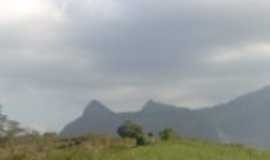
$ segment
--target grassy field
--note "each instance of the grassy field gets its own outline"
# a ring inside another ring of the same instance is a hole
[[[266,151],[261,151],[244,147],[240,145],[229,145],[209,143],[195,140],[177,139],[166,142],[157,142],[154,144],[148,146],[136,147],[134,142],[131,140],[114,139],[107,137],[90,136],[73,139],[60,139],[56,137],[33,137],[29,136],[10,140],[1,143],[0,148],[0,160],[266,160],[270,159],[270,152]]]

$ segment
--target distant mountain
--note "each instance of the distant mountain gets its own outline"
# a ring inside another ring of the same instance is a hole
[[[219,139],[220,139],[224,142],[231,142],[236,143],[251,144],[263,147],[270,147],[270,124],[269,126],[270,118],[270,86],[262,89],[245,95],[237,98],[234,100],[222,105],[220,105],[206,111],[205,115],[211,115],[211,121],[215,122],[216,129],[219,135]]]
[[[115,135],[117,127],[126,120],[130,120],[143,125],[146,131],[157,133],[164,128],[174,128],[179,135],[186,137],[198,138],[232,143],[239,143],[255,145],[265,147],[270,147],[270,125],[267,124],[270,122],[270,86],[237,98],[225,104],[218,105],[211,108],[196,110],[192,110],[182,107],[178,107],[171,105],[164,104],[152,101],[148,101],[144,106],[142,110],[138,112],[122,113],[114,113],[105,106],[96,100],[91,102],[86,108],[82,116],[66,126],[61,133],[64,136],[77,136],[90,133]]]
[[[157,133],[161,130],[165,128],[174,128],[177,133],[182,136],[189,137],[194,137],[206,139],[216,139],[218,138],[215,130],[212,125],[205,116],[203,116],[198,112],[188,109],[160,103],[152,101],[149,101],[144,105],[143,110],[137,113],[136,117],[132,120],[140,124],[144,127],[146,131],[151,132]]]
[[[71,123],[66,126],[63,130],[61,134],[64,136],[78,136],[82,135],[87,134],[90,132],[96,134],[114,134],[115,131],[121,122],[117,114],[114,113],[106,107],[101,103],[95,100],[88,104],[81,117],[80,117]]]

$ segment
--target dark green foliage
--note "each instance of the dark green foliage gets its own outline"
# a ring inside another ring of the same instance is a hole
[[[143,128],[137,124],[134,123],[130,121],[126,121],[125,123],[118,128],[117,132],[120,137],[125,138],[133,138],[137,139],[140,136],[144,134],[143,132]]]
[[[139,146],[148,145],[152,143],[151,138],[149,136],[145,135],[140,135],[140,136],[136,138],[136,144]]]
[[[150,131],[147,135],[150,137],[154,137],[154,134],[151,132]]]
[[[172,139],[173,137],[174,139],[176,135],[174,130],[171,128],[167,128],[165,129],[161,131],[160,131],[159,135],[161,140],[162,140],[166,141]]]
[[[145,134],[142,127],[141,126],[130,121],[126,121],[125,123],[118,128],[117,132],[120,137],[125,138],[129,138],[136,139],[136,142],[137,146],[147,145],[152,143],[154,138],[152,133]]]

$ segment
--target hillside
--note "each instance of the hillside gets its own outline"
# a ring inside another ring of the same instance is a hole
[[[250,144],[256,145],[262,147],[270,147],[270,127],[268,124],[270,120],[269,113],[270,115],[270,87],[266,87],[262,89],[239,97],[234,100],[222,105],[219,105],[209,110],[205,110],[205,115],[212,115],[208,117],[210,117],[215,124],[216,129],[219,135],[220,140],[223,142],[235,143]]]
[[[151,100],[146,103],[141,111],[128,113],[115,113],[113,112],[100,102],[96,101],[91,102],[86,108],[81,117],[80,117],[69,124],[62,130],[61,135],[67,137],[78,136],[90,133],[114,135],[117,128],[120,124],[127,120],[131,120],[144,126],[145,130],[150,132],[158,133],[161,129],[170,127],[175,129],[178,135],[191,138],[197,138],[229,143],[238,143],[251,145],[255,145],[261,147],[270,147],[270,127],[268,123],[270,120],[270,87],[266,87],[262,89],[239,97],[227,103],[204,109],[198,110],[192,110],[181,107],[155,102]]]
[[[117,114],[114,113],[105,106],[99,102],[95,100],[88,104],[81,117],[77,118],[76,120],[71,123],[67,125],[62,133],[63,136],[67,137],[74,136],[78,136],[88,134],[90,130],[92,134],[110,134],[119,126],[121,121],[118,117]]]
[[[240,145],[226,145],[210,143],[195,140],[181,139],[176,139],[172,141],[164,142],[158,142],[152,145],[140,147],[134,147],[133,141],[129,140],[114,139],[107,137],[92,136],[88,137],[82,137],[75,139],[60,139],[56,137],[25,137],[17,139],[14,139],[6,144],[1,142],[0,149],[0,160],[28,160],[32,159],[41,160],[112,160],[174,160],[182,159],[187,160],[265,160],[270,159],[270,152],[266,151],[260,151],[244,147]]]
[[[184,108],[179,108],[175,106],[159,103],[153,101],[149,101],[143,106],[143,110],[138,112],[124,113],[115,113],[110,110],[104,105],[100,102],[94,100],[87,106],[81,117],[77,118],[77,119],[66,126],[61,133],[62,136],[67,137],[74,137],[84,135],[90,133],[106,135],[115,135],[116,133],[117,127],[121,125],[124,121],[129,120],[133,121],[143,126],[147,132],[152,132],[157,134],[161,130],[169,127],[174,128],[179,135],[192,138],[194,137],[204,139],[208,139],[217,140],[218,138],[215,129],[212,125],[208,118],[204,117],[200,114],[191,110]]]

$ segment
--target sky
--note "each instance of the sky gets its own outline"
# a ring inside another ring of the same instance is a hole
[[[0,104],[2,104],[4,113],[26,125],[44,131],[59,131],[67,123],[77,117],[91,100],[98,99],[113,110],[118,112],[139,110],[147,100],[152,99],[165,103],[192,108],[198,108],[222,103],[248,92],[270,84],[270,18],[270,2],[266,0],[255,1],[251,0],[22,0],[0,0]]]

